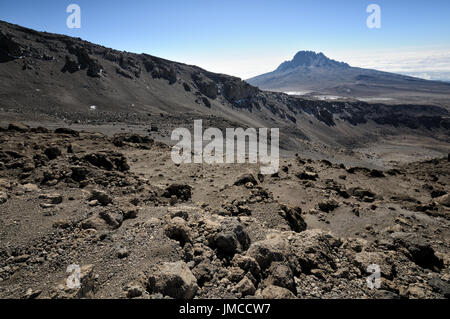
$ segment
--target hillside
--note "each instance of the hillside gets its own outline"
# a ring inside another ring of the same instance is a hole
[[[238,78],[209,72],[198,67],[170,61],[149,55],[118,51],[71,37],[35,31],[0,21],[0,110],[4,124],[11,120],[42,122],[62,122],[66,125],[99,126],[111,134],[119,130],[136,130],[145,132],[153,126],[153,137],[168,142],[173,128],[192,125],[194,119],[204,118],[206,125],[222,128],[229,127],[279,127],[281,132],[281,147],[294,153],[301,152],[322,157],[334,157],[347,154],[347,150],[376,143],[387,136],[412,136],[413,141],[417,136],[421,154],[428,158],[427,154],[431,147],[431,154],[447,154],[450,123],[446,107],[425,104],[411,105],[406,104],[390,105],[375,103],[335,101],[331,102],[294,97],[281,93],[262,91]],[[324,66],[337,69],[349,69],[347,64],[331,62],[322,55],[314,64],[318,68]],[[290,63],[280,66],[280,71],[291,69]]]

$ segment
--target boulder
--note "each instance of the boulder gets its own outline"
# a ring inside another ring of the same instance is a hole
[[[280,287],[286,288],[292,292],[296,293],[295,283],[293,274],[291,269],[285,264],[281,262],[274,262],[268,270],[268,276],[265,282],[269,285],[274,285]]]
[[[328,213],[339,207],[339,205],[337,201],[333,199],[328,199],[318,204],[318,208],[322,211]]]
[[[313,172],[305,171],[304,172],[298,173],[296,174],[297,178],[301,179],[302,180],[307,180],[316,181],[318,178],[318,174]]]
[[[84,220],[81,224],[81,228],[86,230],[89,229],[94,229],[98,231],[101,230],[107,230],[108,228],[108,226],[104,219],[102,219],[99,215],[95,215]]]
[[[192,299],[195,295],[198,289],[197,280],[185,262],[179,261],[177,262],[165,263],[155,269],[148,278],[147,289],[151,293],[159,293],[177,299]]]
[[[179,217],[174,217],[168,222],[164,229],[166,236],[172,239],[178,241],[183,247],[186,243],[191,242],[190,235],[190,231],[191,231],[189,227],[184,219]]]
[[[0,205],[6,203],[8,199],[8,195],[5,193],[1,191],[0,192]]]
[[[373,264],[380,266],[381,276],[386,279],[391,280],[395,277],[395,267],[391,260],[395,258],[392,254],[385,252],[372,252],[362,251],[354,254],[354,260],[355,266],[357,266],[361,272],[361,273],[365,274],[370,275],[371,273],[367,271],[368,266]]]
[[[116,229],[120,227],[121,226],[124,219],[123,214],[121,211],[103,211],[100,213],[100,217],[109,225],[114,229]]]
[[[244,252],[247,250],[250,245],[250,239],[247,233],[242,225],[237,220],[233,219],[231,220],[226,220],[222,223],[220,232],[209,239],[211,247],[217,249],[218,253],[222,255],[230,256],[234,256],[234,254]]]
[[[10,123],[8,126],[8,130],[11,131],[24,132],[28,132],[30,128],[28,128],[30,127],[19,122],[13,122],[15,123]]]
[[[254,258],[248,256],[237,254],[233,257],[232,263],[231,263],[234,267],[238,267],[245,271],[246,273],[250,273],[254,279],[255,279],[258,283],[261,277],[261,270],[258,263],[257,262]]]
[[[130,168],[128,164],[125,156],[121,153],[108,151],[109,152],[101,152],[88,154],[83,157],[84,160],[95,166],[109,171],[116,170],[122,172],[128,171]]]
[[[239,283],[235,285],[234,290],[235,291],[239,293],[240,293],[241,297],[249,296],[250,295],[254,295],[256,291],[256,289],[252,281],[246,276],[239,282]]]
[[[245,174],[239,177],[238,178],[235,182],[234,185],[238,186],[242,185],[246,185],[248,183],[252,183],[253,185],[257,185],[258,183],[256,179],[253,175],[254,174],[249,173],[247,174]]]
[[[56,134],[63,134],[70,135],[74,137],[79,137],[79,132],[69,128],[57,128],[55,131]]]
[[[295,296],[292,292],[285,288],[272,285],[268,286],[262,290],[260,290],[256,293],[256,297],[260,299],[293,299],[296,297]]]
[[[51,193],[53,194],[42,194],[39,196],[39,200],[40,199],[46,200],[49,204],[53,204],[55,205],[59,204],[63,202],[63,197],[61,194],[55,193]]]
[[[163,195],[163,196],[167,198],[171,198],[172,196],[176,196],[176,198],[181,200],[186,201],[190,200],[192,195],[192,187],[186,184],[173,184],[166,188],[166,189]]]
[[[90,201],[97,200],[101,205],[106,206],[114,201],[113,200],[105,191],[95,189],[91,191],[91,194],[89,198]]]
[[[259,266],[263,271],[269,268],[273,262],[284,261],[287,259],[287,255],[289,252],[289,248],[287,243],[280,235],[276,234],[269,234],[265,240],[259,241],[252,244],[251,245],[246,254],[248,256],[252,258],[257,262]]]
[[[447,195],[444,195],[435,199],[435,200],[438,204],[443,205],[449,207],[450,207],[450,194],[445,194]]]
[[[57,147],[47,147],[49,148],[45,149],[44,153],[48,158],[49,160],[53,160],[57,158],[62,154],[61,150]]]
[[[280,214],[288,223],[291,229],[296,232],[300,232],[306,230],[307,226],[307,225],[302,216],[301,215],[302,211],[300,207],[291,208],[284,205],[282,205],[281,208]]]

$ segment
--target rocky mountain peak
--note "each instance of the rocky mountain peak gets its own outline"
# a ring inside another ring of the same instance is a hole
[[[289,69],[293,69],[299,67],[323,67],[327,68],[332,67],[343,67],[345,68],[350,67],[347,63],[341,62],[336,61],[331,59],[326,56],[321,52],[317,53],[313,51],[299,51],[294,57],[291,61],[285,61],[278,67],[277,71],[285,71]]]

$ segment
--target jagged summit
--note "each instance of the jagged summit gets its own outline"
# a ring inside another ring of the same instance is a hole
[[[277,71],[283,71],[299,67],[343,67],[345,68],[350,67],[347,63],[341,62],[336,61],[331,59],[326,56],[321,52],[317,53],[313,51],[299,51],[294,57],[291,61],[286,61],[281,64],[277,69]]]

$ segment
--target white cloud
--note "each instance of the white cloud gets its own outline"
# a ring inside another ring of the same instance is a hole
[[[390,51],[386,50],[382,51],[362,52],[353,51],[347,52],[336,52],[330,55],[331,58],[344,61],[355,67],[368,68],[414,76],[426,79],[437,80],[450,80],[450,48],[428,49],[413,48],[409,49],[395,50]]]

